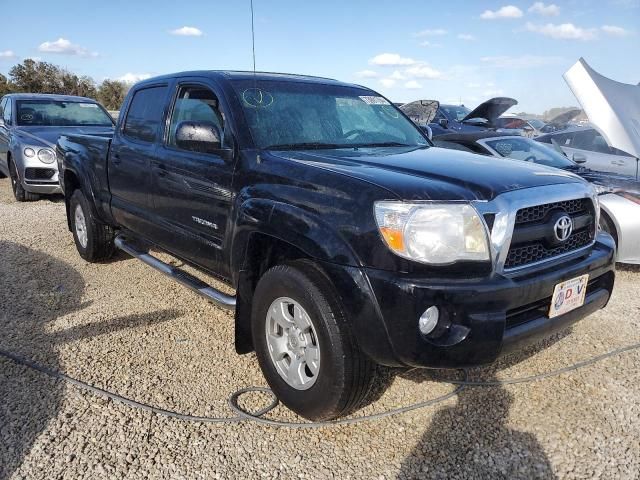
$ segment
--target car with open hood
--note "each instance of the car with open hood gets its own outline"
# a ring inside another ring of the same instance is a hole
[[[40,195],[62,193],[59,184],[55,148],[58,137],[63,134],[75,133],[88,134],[109,134],[113,132],[114,121],[103,107],[93,99],[76,96],[20,93],[4,95],[0,102],[0,175],[10,177],[13,192],[17,201],[37,200]]]
[[[564,75],[565,80],[586,114],[592,128],[576,128],[539,137],[538,141],[557,144],[572,158],[577,157],[586,161],[585,165],[595,170],[631,175],[640,180],[640,85],[625,84],[608,78],[600,74],[590,67],[584,59],[580,58]]]
[[[543,125],[539,129],[542,134],[551,133],[561,131],[573,126],[579,126],[572,123],[572,120],[583,113],[581,109],[570,109],[557,115]]]
[[[525,161],[563,170],[568,173],[577,175],[594,185],[597,191],[602,213],[600,217],[600,228],[612,235],[617,245],[617,262],[640,264],[640,244],[637,240],[640,236],[640,182],[631,176],[596,171],[587,167],[582,163],[570,159],[559,149],[514,134],[508,135],[498,132],[477,132],[475,133],[442,135],[434,137],[434,141],[437,146],[497,157]]]
[[[538,120],[528,120],[515,115],[504,115],[495,120],[494,125],[497,132],[513,133],[530,138],[533,138],[541,135],[540,127],[545,124]]]
[[[448,133],[481,131],[497,127],[494,122],[510,108],[518,103],[516,99],[505,97],[496,97],[483,102],[474,109],[470,110],[463,105],[454,105],[440,104],[435,116],[430,126],[434,135]]]

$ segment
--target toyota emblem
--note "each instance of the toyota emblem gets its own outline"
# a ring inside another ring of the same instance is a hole
[[[571,218],[567,215],[562,215],[555,223],[554,228],[554,232],[555,236],[558,241],[563,242],[567,240],[570,236],[572,232],[573,228],[573,222]]]

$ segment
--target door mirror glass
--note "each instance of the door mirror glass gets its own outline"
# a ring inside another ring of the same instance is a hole
[[[578,164],[582,164],[586,163],[587,159],[585,155],[580,153],[574,153],[572,158],[574,162]]]
[[[438,122],[441,127],[444,128],[448,128],[448,120],[445,118],[440,118]]]
[[[0,117],[0,127],[4,127],[5,126],[5,122],[3,118]]]
[[[202,153],[218,153],[221,149],[221,133],[218,126],[212,122],[198,121],[183,121],[177,127],[175,135],[176,146],[182,149]]]

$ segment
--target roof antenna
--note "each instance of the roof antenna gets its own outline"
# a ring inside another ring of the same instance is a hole
[[[251,16],[251,22],[252,44],[252,51],[253,63],[254,83],[255,81],[256,75],[256,71],[255,48],[255,41],[254,18],[254,13],[253,0],[250,0]],[[255,84],[254,87],[255,89]]]

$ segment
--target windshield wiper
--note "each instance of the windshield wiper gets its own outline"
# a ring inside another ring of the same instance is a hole
[[[325,143],[315,142],[304,142],[302,143],[276,144],[264,147],[265,150],[283,150],[324,149],[354,148],[354,145],[342,144]]]
[[[365,143],[355,144],[349,145],[355,148],[365,148],[386,147],[413,147],[418,148],[430,146],[427,144],[408,144],[397,142],[378,142],[376,143]]]

